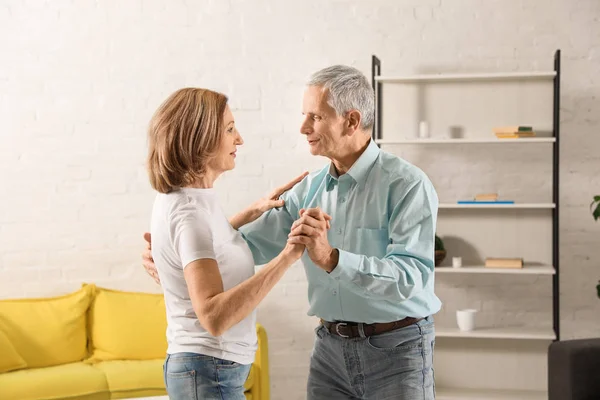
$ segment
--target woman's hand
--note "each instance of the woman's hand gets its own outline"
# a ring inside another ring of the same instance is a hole
[[[302,244],[298,244],[290,243],[288,242],[285,247],[282,251],[282,255],[289,258],[292,262],[294,262],[301,258],[301,257],[304,252],[306,247]]]
[[[265,212],[275,208],[281,207],[284,205],[284,201],[280,199],[281,195],[293,187],[308,175],[308,171],[303,173],[286,184],[275,189],[267,196],[256,201],[242,211],[230,218],[230,224],[236,229],[257,219]]]
[[[258,200],[249,207],[252,208],[261,215],[265,212],[273,208],[281,207],[284,205],[284,201],[280,199],[281,195],[293,187],[308,175],[308,171],[303,173],[286,184],[282,186],[276,188],[267,196]]]

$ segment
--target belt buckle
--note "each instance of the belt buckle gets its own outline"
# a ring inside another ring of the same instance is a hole
[[[351,338],[349,337],[351,336],[342,334],[339,330],[339,328],[341,325],[348,326],[348,324],[344,322],[339,322],[341,323],[336,323],[335,328],[336,333],[341,337],[344,338]]]

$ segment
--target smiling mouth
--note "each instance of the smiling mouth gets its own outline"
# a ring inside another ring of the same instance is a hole
[[[236,152],[234,152],[230,153],[231,156],[235,158],[236,156]]]
[[[312,145],[318,142],[319,140],[317,139],[315,140],[310,140],[308,141],[309,145]]]

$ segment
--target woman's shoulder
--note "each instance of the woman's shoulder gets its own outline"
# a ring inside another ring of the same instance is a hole
[[[164,202],[165,210],[170,217],[175,218],[180,218],[200,220],[210,219],[215,212],[215,208],[216,200],[214,196],[207,196],[197,193],[191,193],[179,190],[164,195]]]

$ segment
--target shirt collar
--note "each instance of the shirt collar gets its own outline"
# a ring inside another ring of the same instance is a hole
[[[368,173],[378,157],[380,152],[380,150],[373,140],[371,140],[368,146],[349,170],[346,175],[350,176],[354,182],[358,184],[361,189],[365,187]],[[334,184],[336,183],[339,177],[332,163],[331,162],[326,178],[326,187],[328,191],[332,189]]]

